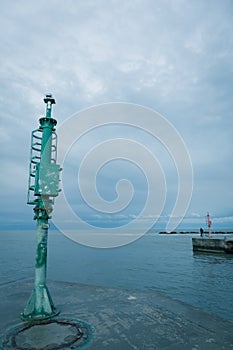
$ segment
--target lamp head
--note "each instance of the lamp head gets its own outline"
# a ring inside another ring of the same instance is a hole
[[[44,101],[47,105],[48,103],[49,101],[50,103],[51,104],[55,104],[56,103],[54,97],[53,99],[52,94],[49,93],[48,95],[47,93],[44,99]]]

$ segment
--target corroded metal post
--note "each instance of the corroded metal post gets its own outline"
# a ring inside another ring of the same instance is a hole
[[[25,320],[41,320],[53,317],[60,312],[55,307],[46,284],[47,250],[47,242],[49,225],[48,221],[51,217],[54,201],[54,197],[58,196],[59,188],[59,178],[60,166],[56,164],[57,142],[57,137],[55,132],[55,128],[57,121],[51,117],[52,105],[55,104],[55,100],[50,93],[43,99],[46,104],[46,116],[39,119],[40,125],[38,129],[32,132],[31,153],[28,192],[28,204],[35,204],[34,211],[35,215],[33,219],[37,220],[36,242],[37,246],[36,251],[35,278],[34,288],[22,315],[21,313],[21,318]],[[33,199],[30,198],[33,194]]]
[[[212,222],[210,219],[210,215],[208,211],[206,217],[206,221],[208,228],[208,237],[211,238],[212,238],[211,228]]]

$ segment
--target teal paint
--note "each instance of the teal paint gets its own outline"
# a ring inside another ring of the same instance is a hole
[[[57,144],[57,139],[55,129],[57,121],[51,117],[52,105],[56,103],[50,94],[45,97],[44,101],[46,104],[46,116],[39,119],[40,127],[32,132],[31,151],[29,173],[28,196],[28,204],[34,204],[34,219],[37,220],[36,241],[36,252],[35,275],[34,288],[23,312],[20,317],[25,320],[41,320],[53,317],[60,312],[55,307],[48,289],[46,285],[47,255],[47,249],[49,221],[53,209],[54,199],[58,194],[59,190],[59,180],[60,166],[56,164]]]

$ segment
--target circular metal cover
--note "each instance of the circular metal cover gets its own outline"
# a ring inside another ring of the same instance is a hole
[[[64,318],[57,318],[44,321],[38,321],[31,323],[22,323],[9,330],[6,335],[4,335],[2,342],[2,350],[10,350],[14,349],[21,350],[71,350],[78,349],[82,344],[82,346],[88,343],[91,339],[92,327],[84,321]]]

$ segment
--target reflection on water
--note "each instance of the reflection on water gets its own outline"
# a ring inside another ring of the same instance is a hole
[[[98,249],[85,247],[71,241],[55,230],[49,233],[48,266],[48,279],[131,289],[162,291],[181,300],[208,311],[232,320],[233,300],[232,296],[233,284],[233,255],[198,253],[192,253],[192,235],[161,235],[153,233],[148,234],[132,244],[114,249]],[[35,244],[35,232],[30,231],[26,232],[13,231],[0,234],[1,243],[0,248],[0,284],[25,278],[33,278],[34,274]]]
[[[225,263],[227,259],[232,260],[233,256],[233,254],[228,254],[222,253],[217,254],[202,252],[193,252],[193,256],[196,261],[202,264],[206,263],[210,264],[214,263],[213,264]]]

